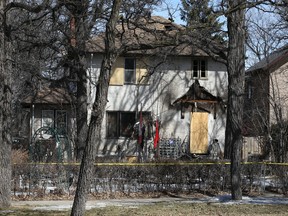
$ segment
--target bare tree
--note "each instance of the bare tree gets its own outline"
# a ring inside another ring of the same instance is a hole
[[[106,26],[105,41],[105,54],[103,59],[96,92],[96,97],[93,106],[92,114],[89,126],[87,141],[85,148],[85,150],[81,164],[77,186],[77,188],[72,208],[71,215],[84,215],[85,209],[86,197],[90,186],[91,178],[93,175],[93,171],[94,163],[96,155],[96,147],[95,142],[101,142],[101,126],[105,108],[107,101],[107,97],[112,65],[116,59],[118,53],[115,46],[116,30],[116,26],[118,19],[122,0],[114,0],[113,3],[111,14]]]
[[[244,44],[245,38],[245,30],[244,26],[245,18],[244,14],[246,6],[246,0],[231,1],[221,1],[214,10],[211,2],[205,1],[203,5],[203,1],[183,1],[186,8],[192,8],[199,3],[202,7],[197,7],[194,11],[182,14],[192,18],[198,14],[199,19],[197,23],[194,18],[190,23],[195,29],[191,29],[192,34],[194,35],[193,40],[196,41],[195,46],[203,49],[213,58],[226,64],[228,72],[228,88],[227,117],[225,141],[225,157],[231,159],[231,186],[232,198],[237,200],[242,198],[241,187],[240,164],[241,157],[242,139],[241,131],[242,125],[244,82],[244,76],[245,66],[244,62],[245,56]],[[228,32],[227,45],[227,53],[225,53],[225,34],[221,33],[221,25],[217,20],[220,15],[225,15],[227,19],[227,28]]]
[[[6,22],[9,18],[4,10],[6,1],[0,1],[0,11],[1,15],[0,22],[0,45],[1,49],[0,56],[0,156],[1,154],[0,161],[0,207],[6,207],[10,205],[10,197],[11,167],[11,132],[10,123],[12,119],[11,116],[11,103],[12,99],[11,84],[11,79],[10,75],[12,72],[12,58],[11,54],[12,50],[9,32],[9,29],[7,29]]]
[[[248,71],[246,77],[246,98],[245,103],[244,124],[247,129],[247,135],[250,136],[258,137],[262,150],[262,157],[267,159],[271,156],[272,161],[283,162],[287,161],[287,151],[286,128],[286,119],[287,121],[286,108],[288,99],[286,90],[287,80],[287,65],[281,60],[287,51],[287,47],[284,46],[263,59]]]
[[[259,8],[252,8],[247,11],[246,26],[247,26],[246,49],[246,54],[247,58],[246,63],[246,68],[251,67],[259,61],[267,57],[271,53],[277,49],[281,47],[287,43],[287,37],[285,40],[285,34],[287,27],[285,30],[285,21],[275,12],[275,8],[271,6],[270,7],[266,6],[266,10],[264,11]]]
[[[242,127],[243,101],[244,90],[245,64],[244,62],[245,58],[245,51],[244,47],[245,37],[245,30],[244,26],[245,20],[245,8],[246,0],[236,0],[238,1],[229,0],[227,3],[227,12],[228,42],[228,55],[227,59],[228,77],[228,96],[227,119],[225,139],[225,156],[231,159],[231,187],[232,199],[237,200],[242,199],[241,178],[241,163],[242,135],[241,131]]]
[[[283,80],[287,80],[284,75],[286,69],[282,67],[282,72],[275,73],[270,66],[272,62],[276,60],[278,55],[283,54],[283,49],[287,43],[287,17],[285,12],[287,9],[287,1],[270,1],[268,5],[259,5],[255,8],[248,9],[247,27],[248,31],[246,43],[247,47],[247,62],[248,72],[246,78],[246,90],[248,97],[245,101],[245,110],[248,110],[244,114],[245,123],[248,127],[248,134],[258,137],[258,141],[262,151],[262,158],[268,158],[270,155],[272,160],[281,161],[285,161],[285,137],[285,106],[287,99],[282,95],[286,92],[283,86]],[[283,74],[280,81],[279,78],[280,74]],[[277,136],[275,132],[277,130]]]

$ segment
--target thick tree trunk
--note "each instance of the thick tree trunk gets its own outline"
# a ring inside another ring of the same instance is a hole
[[[241,160],[242,140],[242,136],[241,132],[242,126],[243,102],[244,92],[245,64],[244,62],[245,58],[244,42],[245,38],[244,21],[245,0],[230,0],[229,2],[228,23],[228,33],[229,37],[228,52],[228,78],[229,82],[228,89],[227,121],[225,139],[225,157],[231,159],[231,191],[233,200],[238,200],[242,199],[241,180]]]
[[[101,127],[107,101],[109,82],[111,74],[111,70],[112,66],[116,59],[117,55],[115,47],[115,30],[118,19],[119,12],[122,1],[120,0],[114,0],[110,18],[106,26],[105,53],[102,64],[98,82],[96,92],[96,96],[95,101],[93,105],[91,119],[89,125],[88,132],[85,149],[80,169],[76,192],[71,213],[71,216],[80,216],[84,215],[85,210],[85,206],[87,194],[90,188],[91,180],[93,176],[94,165],[96,154],[97,147],[101,142]]]
[[[11,86],[12,62],[10,52],[11,54],[11,44],[8,39],[4,31],[4,21],[1,15],[0,22],[1,26],[0,27],[0,207],[6,207],[10,205],[11,183],[11,127],[10,129],[11,121],[11,112],[12,108],[11,103]],[[4,1],[0,1],[0,12],[3,16],[3,13]]]
[[[86,67],[83,61],[85,59],[85,55],[79,50],[85,50],[85,45],[88,38],[87,35],[87,29],[83,26],[86,26],[84,16],[86,10],[87,12],[87,1],[83,1],[82,4],[78,5],[80,2],[74,0],[70,2],[77,5],[77,9],[74,8],[70,10],[71,14],[70,21],[70,27],[71,33],[69,40],[70,44],[69,55],[71,63],[70,73],[73,77],[77,79],[76,119],[77,127],[76,152],[76,160],[80,162],[83,156],[86,143],[87,133],[88,129],[87,116],[87,103],[88,99],[87,92],[87,76]]]
[[[81,160],[83,156],[86,143],[87,133],[88,129],[87,116],[87,77],[85,68],[83,67],[80,72],[79,70],[77,73],[77,81],[78,79],[77,86],[77,95],[76,112],[77,130],[76,151],[76,157],[77,161],[81,161]]]

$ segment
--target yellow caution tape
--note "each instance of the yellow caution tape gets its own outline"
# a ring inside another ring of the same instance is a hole
[[[229,165],[232,163],[230,162],[163,162],[143,163],[139,163],[123,162],[103,163],[105,162],[101,163],[94,163],[95,166],[174,166],[179,165],[177,166],[194,165]],[[80,166],[81,163],[71,163],[67,162],[61,163],[54,163],[34,162],[32,163],[28,163],[22,164],[24,163],[19,164],[15,163],[12,165],[53,165],[72,166]],[[265,162],[243,162],[240,164],[245,165],[257,165],[255,164],[262,165],[275,165],[288,166],[288,163]]]

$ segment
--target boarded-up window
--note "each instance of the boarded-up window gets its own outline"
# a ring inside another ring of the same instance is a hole
[[[136,77],[137,83],[144,84],[149,84],[149,79],[147,67],[147,62],[146,64],[145,59],[139,59],[138,61],[137,59],[136,72]]]
[[[208,116],[209,114],[205,112],[193,112],[191,116],[190,129],[190,152],[193,153],[198,153],[202,154],[207,153],[208,147]]]
[[[112,68],[112,74],[110,80],[110,85],[115,85],[134,84],[138,83],[143,84],[148,84],[149,77],[146,75],[148,74],[147,69],[147,63],[145,63],[143,59],[129,58],[127,58],[119,57],[114,64]]]
[[[123,85],[124,83],[124,58],[120,57],[119,57],[114,64],[112,68],[112,74],[110,80],[110,85]]]

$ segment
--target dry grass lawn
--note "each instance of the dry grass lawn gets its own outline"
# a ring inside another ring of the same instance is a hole
[[[92,209],[86,212],[86,216],[122,216],[136,215],[139,216],[169,216],[208,215],[226,215],[237,216],[250,215],[263,216],[267,215],[271,216],[276,215],[288,215],[288,205],[272,205],[232,204],[221,204],[217,203],[207,204],[208,203],[196,204],[164,203],[158,203],[152,205],[130,206],[118,206],[99,208]],[[27,207],[23,208],[0,209],[0,215],[19,216],[68,216],[70,212],[66,211],[37,211]]]

